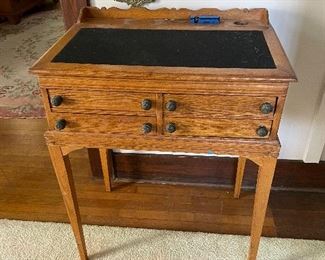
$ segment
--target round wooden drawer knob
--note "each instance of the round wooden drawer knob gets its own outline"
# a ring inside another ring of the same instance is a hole
[[[264,126],[260,126],[256,131],[257,135],[261,137],[264,137],[268,135],[268,129]]]
[[[166,109],[169,111],[175,111],[177,107],[177,105],[176,101],[170,100],[166,103]]]
[[[260,107],[260,111],[264,114],[268,114],[274,111],[272,110],[274,109],[272,104],[267,102],[263,103]]]
[[[176,131],[176,124],[174,123],[168,123],[166,126],[166,130],[168,133],[172,133]]]
[[[146,134],[151,132],[153,127],[151,123],[144,123],[142,127],[143,133],[145,133]]]
[[[56,121],[55,128],[58,130],[63,130],[66,126],[66,120],[64,119],[60,119]]]
[[[141,102],[141,106],[143,110],[150,110],[152,106],[152,104],[151,100],[147,99],[145,99]]]
[[[51,99],[51,103],[53,107],[54,106],[56,107],[61,105],[63,101],[63,97],[61,96],[55,96]]]

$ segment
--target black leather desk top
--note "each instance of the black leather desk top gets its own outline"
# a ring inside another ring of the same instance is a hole
[[[93,28],[83,28],[72,39],[54,58],[52,62],[91,64],[130,65],[154,66],[183,67],[237,68],[260,69],[271,69],[276,68],[268,47],[264,38],[263,32],[259,31],[231,31],[165,30],[115,29]]]

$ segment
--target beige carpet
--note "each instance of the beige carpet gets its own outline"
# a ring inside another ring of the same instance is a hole
[[[125,228],[95,226],[85,225],[84,228],[90,259],[135,259],[139,260],[154,259],[160,260],[177,259],[215,259],[232,259],[236,260],[245,259],[249,238],[244,236],[210,234],[195,232],[180,232],[160,230]],[[70,226],[65,224],[4,220],[0,220],[0,260],[41,259],[59,259],[66,260],[78,259],[77,250]],[[291,260],[306,259],[321,260],[325,259],[325,241],[267,238],[263,238],[260,246],[259,259],[266,259]]]

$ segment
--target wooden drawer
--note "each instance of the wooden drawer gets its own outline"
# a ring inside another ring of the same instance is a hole
[[[274,113],[276,102],[276,97],[264,97],[242,96],[202,95],[178,95],[166,94],[164,97],[164,113],[169,117],[185,117],[189,116],[196,117],[206,117],[210,118],[213,117],[217,118],[224,117],[246,117],[257,118],[272,119]],[[270,112],[265,114],[261,112],[261,105],[269,102],[274,109]],[[168,101],[176,101],[176,109],[173,111],[168,111],[167,106]]]
[[[271,120],[235,120],[219,119],[187,118],[165,118],[163,127],[165,135],[184,136],[188,136],[219,137],[230,137],[253,138],[267,138],[270,133],[272,122]],[[264,126],[267,129],[268,133],[262,137],[257,134],[257,129]],[[167,128],[169,124],[173,124],[177,129],[172,133],[168,132]]]
[[[156,117],[125,116],[109,115],[102,115],[98,116],[94,115],[77,114],[59,113],[51,113],[49,118],[50,128],[53,129],[57,129],[58,131],[67,132],[76,132],[99,133],[124,134],[141,135],[149,135],[156,134]],[[65,125],[63,129],[59,130],[57,128],[56,126],[59,120],[65,120]],[[152,128],[149,133],[144,133],[143,128],[144,124],[151,124]]]
[[[48,92],[52,111],[55,112],[84,113],[108,114],[141,115],[155,115],[156,102],[155,101],[155,94],[137,93],[133,93],[101,91],[96,90],[88,91],[84,90],[62,89],[49,89]],[[61,103],[56,107],[53,103],[53,97],[61,97],[62,99]],[[151,108],[147,110],[144,109],[142,103],[145,100],[150,101],[151,105]]]

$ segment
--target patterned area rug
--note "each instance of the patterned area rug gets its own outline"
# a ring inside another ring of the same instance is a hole
[[[45,11],[33,14],[26,17],[17,25],[11,25],[7,23],[0,23],[0,118],[26,118],[30,117],[37,118],[45,116],[41,101],[39,89],[36,77],[29,73],[29,69],[34,62],[64,33],[63,19],[60,10],[56,9],[49,11]]]

